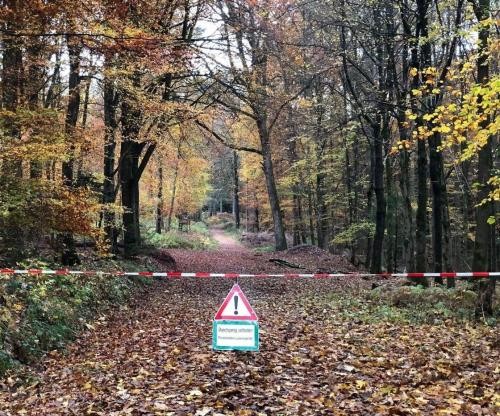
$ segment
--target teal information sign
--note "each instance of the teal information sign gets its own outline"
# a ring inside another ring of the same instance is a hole
[[[242,320],[213,320],[213,341],[212,346],[214,350],[228,350],[251,351],[259,351],[259,330],[258,321]]]

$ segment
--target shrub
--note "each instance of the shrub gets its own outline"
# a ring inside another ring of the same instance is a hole
[[[185,249],[196,250],[209,249],[214,247],[216,243],[210,238],[209,232],[207,226],[203,223],[197,223],[191,224],[191,230],[189,233],[185,232],[171,231],[160,234],[156,233],[153,228],[146,228],[143,234],[144,244],[158,248]]]
[[[61,348],[81,330],[87,321],[112,305],[122,303],[126,301],[133,287],[144,280],[140,278],[111,277],[107,275],[83,276],[68,275],[66,276],[4,276],[0,283],[0,300],[3,299],[6,307],[1,309],[9,313],[0,314],[0,375],[12,367],[16,361],[27,363],[35,362],[46,351]]]

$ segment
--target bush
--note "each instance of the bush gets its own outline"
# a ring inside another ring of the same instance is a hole
[[[112,305],[123,303],[127,300],[133,287],[144,280],[140,278],[111,277],[107,275],[83,276],[68,275],[66,276],[4,276],[0,283],[0,299],[5,303],[4,312],[0,317],[0,375],[12,367],[16,361],[23,363],[32,363],[47,351],[61,348],[77,334],[89,320]]]
[[[144,243],[147,245],[157,248],[185,249],[196,250],[209,249],[214,247],[216,243],[211,238],[206,224],[198,222],[191,224],[191,230],[189,233],[185,232],[171,231],[159,234],[152,228],[146,228],[143,233]]]
[[[461,309],[473,311],[477,295],[472,291],[465,288],[449,289],[438,287],[424,288],[421,286],[403,286],[405,287],[388,288],[378,288],[370,292],[369,298],[382,301],[396,307],[403,308],[423,308],[425,309],[439,307],[442,309],[459,310]]]
[[[454,289],[449,289],[441,287],[424,288],[420,286],[406,286],[400,287],[384,286],[373,290],[341,295],[336,293],[329,295],[328,302],[332,308],[338,309],[341,314],[351,319],[359,319],[365,322],[371,322],[386,321],[417,324],[426,323],[430,324],[439,323],[449,319],[462,320],[474,320],[476,293],[465,287],[461,287]]]

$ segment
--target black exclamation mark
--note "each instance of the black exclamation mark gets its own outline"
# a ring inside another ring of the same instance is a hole
[[[238,299],[239,299],[237,295],[235,295],[233,299],[234,299],[234,306],[235,312],[234,310],[234,315],[238,315]]]

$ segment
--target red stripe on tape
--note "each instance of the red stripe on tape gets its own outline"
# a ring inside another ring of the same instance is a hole
[[[0,273],[3,274],[14,274],[15,272],[15,270],[7,268],[3,268],[5,269],[0,269]]]
[[[408,273],[407,276],[409,278],[421,278],[425,277],[425,274],[423,273]]]
[[[206,272],[197,272],[196,274],[195,272],[195,277],[200,278],[206,278],[210,277],[211,274]]]
[[[488,272],[473,272],[473,276],[476,277],[489,277],[490,275],[490,273]]]
[[[56,275],[60,275],[62,276],[67,275],[69,274],[69,270],[67,269],[60,269],[55,271]]]
[[[441,272],[441,277],[451,278],[455,278],[456,277],[456,273],[452,272],[443,272],[442,274]]]
[[[167,277],[172,278],[180,278],[182,275],[182,273],[180,272],[167,272]]]
[[[40,269],[29,269],[28,272],[28,274],[33,275],[40,275],[42,274],[42,270]]]
[[[285,277],[288,278],[297,278],[301,277],[301,275],[299,274],[288,273],[290,274],[285,274]]]
[[[138,275],[141,276],[152,276],[153,274],[153,272],[145,271],[141,272],[139,272]]]
[[[321,273],[316,273],[315,275],[314,273],[314,278],[328,278],[329,276],[329,274]]]
[[[238,278],[240,275],[236,273],[225,273],[224,276],[226,278]]]

